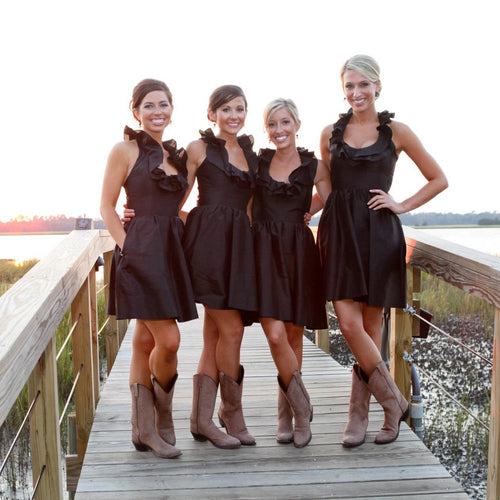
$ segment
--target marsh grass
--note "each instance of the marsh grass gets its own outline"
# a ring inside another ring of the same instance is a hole
[[[31,468],[29,427],[27,424],[22,432],[9,461],[0,479],[0,500],[11,498],[21,499],[30,498],[31,480]],[[0,455],[2,462],[29,408],[27,392],[27,385],[22,390],[5,421],[0,428]],[[72,341],[70,340],[61,354],[57,362],[57,376],[59,395],[59,410],[63,409],[73,384],[73,356]],[[0,275],[4,281],[0,282],[0,295],[6,291],[31,268],[35,265],[37,261],[31,261],[25,266],[16,267],[12,261],[0,260]],[[72,326],[71,315],[68,309],[56,330],[56,353],[60,350]],[[64,454],[68,451],[68,436],[67,427],[64,423],[60,428],[61,440],[61,446]],[[99,324],[104,321],[105,313],[104,297],[100,293],[97,301]],[[100,361],[105,362],[105,342],[99,342]],[[68,413],[75,409],[72,402],[68,408]],[[101,374],[105,374],[106,370],[101,369]]]

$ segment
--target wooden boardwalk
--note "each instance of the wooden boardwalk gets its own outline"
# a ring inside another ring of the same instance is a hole
[[[353,499],[383,498],[468,499],[463,490],[407,426],[402,424],[399,440],[388,445],[375,445],[372,441],[382,422],[383,414],[379,405],[372,401],[367,442],[358,448],[346,449],[341,446],[342,432],[346,421],[350,387],[350,373],[304,337],[303,376],[314,406],[313,437],[311,443],[303,449],[297,449],[292,445],[280,445],[275,441],[277,388],[276,371],[260,324],[246,329],[241,356],[246,371],[243,395],[244,411],[248,428],[256,438],[258,445],[234,450],[219,450],[208,442],[195,442],[189,431],[193,374],[196,370],[201,344],[202,320],[196,320],[180,325],[182,340],[179,355],[179,377],[174,394],[174,419],[178,446],[184,454],[176,459],[159,459],[150,452],[136,452],[130,440],[130,395],[128,383],[132,330],[128,331],[115,364],[101,395],[76,495],[77,500],[144,499],[311,499],[334,498]]]

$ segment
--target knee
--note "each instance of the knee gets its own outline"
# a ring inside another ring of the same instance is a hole
[[[273,349],[277,348],[287,342],[286,336],[281,332],[277,329],[271,329],[267,331],[266,330],[266,335],[270,348]]]
[[[353,337],[356,333],[363,329],[359,324],[358,322],[350,320],[348,318],[341,321],[339,321],[339,327],[343,336],[347,338],[348,339]]]
[[[161,350],[163,354],[166,358],[170,358],[176,356],[177,353],[180,346],[180,337],[175,335],[171,335],[166,337],[157,347]]]

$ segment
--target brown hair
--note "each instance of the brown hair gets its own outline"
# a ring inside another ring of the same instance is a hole
[[[242,89],[238,86],[234,85],[224,85],[215,89],[212,93],[209,99],[208,111],[215,112],[219,108],[228,102],[237,97],[242,97],[245,103],[245,109],[247,106],[247,101]]]
[[[171,91],[165,83],[159,80],[153,79],[144,79],[136,85],[134,89],[132,94],[132,98],[130,102],[130,109],[133,110],[138,108],[147,94],[153,91],[162,91],[166,94],[170,104],[173,105],[173,100]]]

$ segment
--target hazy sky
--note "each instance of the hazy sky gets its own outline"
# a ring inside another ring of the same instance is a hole
[[[499,162],[494,145],[499,143],[499,107],[498,18],[494,1],[393,0],[341,2],[333,0],[254,0],[248,1],[130,0],[40,1],[2,2],[0,7],[1,93],[2,97],[0,221],[22,214],[30,216],[56,214],[98,216],[102,176],[107,156],[113,144],[121,140],[124,125],[136,126],[128,107],[133,86],[146,76],[165,80],[174,94],[174,119],[164,138],[174,137],[183,147],[198,136],[198,130],[209,127],[206,111],[209,94],[217,85],[232,83],[242,86],[249,100],[249,114],[244,132],[255,136],[257,149],[268,145],[262,126],[262,109],[267,102],[278,96],[292,98],[298,105],[302,121],[298,144],[317,151],[320,131],[346,109],[339,78],[339,67],[351,54],[368,53],[381,64],[383,89],[377,109],[388,109],[413,129],[449,177],[450,189],[418,211],[470,212],[499,211]],[[391,194],[400,201],[424,184],[419,171],[403,154],[399,160]]]

